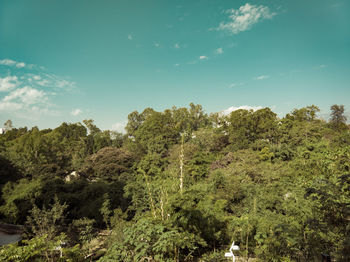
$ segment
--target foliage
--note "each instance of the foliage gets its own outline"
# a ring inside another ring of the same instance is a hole
[[[80,252],[79,246],[75,246],[66,248],[61,246],[66,242],[66,236],[62,234],[49,241],[46,235],[38,236],[29,240],[23,240],[21,244],[12,244],[5,246],[7,247],[0,248],[0,261],[13,262],[41,261],[46,261],[50,262],[59,261],[76,262],[83,261],[83,257]]]
[[[103,199],[104,197],[104,200],[100,209],[101,214],[103,218],[104,223],[106,224],[107,228],[109,228],[110,222],[110,217],[112,214],[111,206],[110,201],[110,197],[109,199],[108,193],[105,193]]]
[[[57,196],[56,196],[52,205],[50,209],[43,207],[43,209],[39,209],[35,204],[30,213],[27,219],[27,224],[34,236],[39,236],[46,235],[48,240],[52,240],[56,236],[57,236],[60,231],[63,224],[64,216],[64,212],[67,207],[66,203],[62,205],[58,200]]]
[[[177,261],[182,250],[186,250],[190,252],[185,257],[181,256],[181,261],[188,261],[191,257],[191,253],[196,249],[195,242],[195,235],[182,232],[175,228],[171,228],[165,223],[147,218],[142,218],[130,227],[127,227],[124,231],[124,239],[122,243],[116,242],[111,246],[104,257],[99,261],[143,261],[146,259],[149,261]]]
[[[85,174],[91,179],[102,179],[108,181],[123,181],[127,180],[133,164],[134,158],[132,154],[128,150],[120,148],[112,147],[105,147],[96,153],[88,157],[86,163],[83,168]]]
[[[75,233],[79,235],[79,241],[83,244],[90,242],[93,238],[95,234],[93,227],[93,226],[95,222],[94,220],[90,219],[83,217],[85,218],[83,218],[76,220],[73,221],[72,226],[74,229]]]
[[[319,108],[314,105],[296,109],[280,118],[268,108],[257,110],[236,110],[225,116],[220,113],[207,115],[201,106],[192,104],[187,108],[173,108],[158,112],[150,108],[129,114],[125,135],[98,128],[91,119],[78,123],[64,123],[57,128],[44,130],[10,127],[0,137],[0,184],[2,192],[0,206],[1,221],[12,223],[26,223],[32,226],[33,238],[1,250],[1,255],[11,262],[16,254],[19,261],[59,261],[59,253],[52,248],[57,247],[65,217],[67,222],[72,222],[63,252],[64,261],[79,261],[83,255],[106,261],[227,261],[223,256],[233,239],[241,248],[236,254],[247,260],[251,258],[262,261],[318,261],[322,252],[329,254],[337,261],[350,261],[349,241],[350,193],[350,130],[345,123],[344,106],[331,106],[331,118],[328,123],[318,118]]]
[[[36,180],[20,179],[17,183],[9,182],[3,187],[2,192],[4,203],[0,208],[0,212],[5,218],[4,220],[9,223],[23,223],[32,207],[32,200],[39,196],[42,185],[40,180]]]
[[[344,106],[342,105],[332,105],[331,108],[331,117],[330,122],[332,126],[338,129],[341,128],[346,128],[346,127],[345,123],[347,119],[344,115]]]

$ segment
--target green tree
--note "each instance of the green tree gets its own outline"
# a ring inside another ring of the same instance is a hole
[[[330,109],[331,109],[331,115],[330,122],[332,126],[338,129],[343,128],[343,129],[347,127],[346,126],[345,123],[347,119],[344,115],[344,105],[338,105],[334,104],[336,105],[332,105]]]
[[[13,128],[13,124],[11,120],[7,120],[4,124],[4,128],[6,132],[12,130]]]
[[[32,203],[40,194],[42,188],[42,184],[41,180],[37,179],[30,180],[26,179],[21,179],[16,182],[10,182],[6,183],[2,190],[2,197],[4,201],[3,205],[0,206],[0,212],[2,216],[4,221],[8,223],[20,224],[24,223],[29,212],[32,208]]]
[[[61,205],[56,195],[53,205],[48,209],[44,207],[40,210],[35,204],[30,212],[30,214],[27,218],[27,225],[29,226],[31,233],[35,236],[41,236],[45,235],[49,240],[53,240],[61,232],[64,221],[65,215],[64,213],[67,208],[67,204],[62,204]]]
[[[91,179],[102,179],[106,181],[117,181],[124,182],[129,179],[132,167],[134,163],[135,159],[134,155],[126,149],[124,148],[108,147],[104,147],[96,153],[88,157],[82,169],[85,174]]]
[[[71,247],[62,247],[62,244],[67,241],[66,235],[62,234],[52,240],[48,240],[46,235],[38,236],[33,238],[29,240],[23,240],[21,245],[17,244],[11,244],[0,248],[0,261],[13,262],[42,261],[51,262],[60,261],[75,262],[84,261],[83,255],[78,245]]]

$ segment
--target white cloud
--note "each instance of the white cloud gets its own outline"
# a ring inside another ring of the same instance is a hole
[[[8,59],[2,59],[4,60],[0,60],[0,65],[12,66],[16,65],[16,61],[15,61]]]
[[[59,116],[62,114],[58,111],[49,109],[50,108],[46,107],[33,106],[29,108],[28,107],[27,112],[28,112],[33,115],[28,118],[34,119],[42,115]],[[24,115],[22,116],[24,117],[28,117],[28,114]]]
[[[118,122],[114,124],[113,123],[111,130],[116,131],[121,133],[125,133],[125,131],[126,123],[124,122]]]
[[[73,110],[70,114],[74,116],[77,116],[82,113],[82,110],[80,109],[77,109]]]
[[[50,84],[51,82],[47,79],[42,79],[42,80],[37,82],[38,85],[46,87],[45,86],[51,85]]]
[[[12,102],[6,101],[0,101],[0,111],[16,111],[22,109],[23,105],[19,103]]]
[[[0,113],[5,112],[10,115],[22,118],[40,120],[40,117],[44,115],[56,116],[61,115],[59,111],[55,110],[56,105],[51,101],[57,94],[63,94],[63,92],[72,92],[76,87],[76,83],[51,73],[47,73],[45,68],[37,65],[33,65],[8,59],[0,60],[0,74],[9,76],[0,77]],[[2,66],[7,66],[10,68],[5,68]],[[18,70],[24,68],[27,70]]]
[[[46,100],[46,96],[44,92],[30,87],[29,86],[25,86],[25,87],[17,89],[13,91],[8,95],[4,97],[3,101],[6,102],[10,102],[14,100],[18,100],[26,105],[29,105],[44,102],[42,101]]]
[[[23,62],[19,62],[9,59],[2,59],[4,60],[0,60],[0,65],[12,66],[16,66],[18,68],[22,68],[26,66],[27,65]]]
[[[263,80],[266,79],[271,77],[267,75],[260,75],[262,76],[258,76],[253,79],[258,80]]]
[[[21,62],[17,63],[16,66],[17,68],[21,68],[25,67],[25,63]]]
[[[242,105],[244,106],[235,107],[233,106],[226,109],[220,112],[223,115],[229,115],[231,112],[242,109],[245,110],[251,110],[255,111],[264,108],[261,106],[256,106]]]
[[[63,79],[56,79],[56,81],[55,86],[59,88],[72,87],[76,86],[75,85],[75,82],[68,81]]]
[[[17,76],[8,76],[4,78],[0,78],[0,91],[5,92],[3,91],[8,91],[12,89],[17,87],[19,84],[19,82]]]
[[[158,48],[159,46],[160,48],[160,44],[159,43],[155,43],[154,46]]]
[[[177,42],[174,46],[174,48],[179,49],[180,47],[180,46]]]
[[[37,80],[41,80],[41,76],[37,75],[33,75],[33,79],[39,81]]]
[[[223,48],[218,48],[215,50],[215,54],[223,54],[224,52],[223,53]]]
[[[316,66],[315,65],[314,69],[322,69],[327,67],[327,65],[323,64],[320,65]]]
[[[204,56],[199,56],[199,59],[202,60],[207,60],[208,58],[209,57],[202,55]]]
[[[181,65],[178,63],[173,65],[177,67]]]
[[[277,14],[271,11],[268,7],[260,5],[261,6],[251,5],[247,2],[245,5],[241,6],[238,10],[230,9],[225,12],[229,14],[229,22],[221,22],[219,26],[216,30],[228,31],[233,34],[237,34],[241,32],[245,31],[249,29],[255,24],[263,20],[268,19],[273,19],[271,18]]]
[[[127,40],[133,40],[133,38],[132,34],[129,34],[127,38],[129,39]]]
[[[240,86],[243,86],[245,84],[243,83],[230,83],[232,84],[228,85],[228,88],[232,88]]]
[[[34,83],[30,83],[30,85],[37,85],[43,87],[52,88],[56,88],[70,90],[76,87],[76,83],[72,81],[67,80],[53,74],[45,74],[37,75],[29,74],[24,77],[27,81],[31,82],[31,78],[37,81]]]

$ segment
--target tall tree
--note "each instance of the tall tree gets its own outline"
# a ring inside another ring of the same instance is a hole
[[[9,131],[13,129],[13,124],[11,120],[7,120],[4,124],[4,129],[7,131]]]
[[[330,121],[333,126],[337,128],[340,128],[345,125],[345,123],[347,119],[344,115],[344,105],[338,105],[334,104],[336,105],[332,105],[330,109],[331,109],[331,116]]]

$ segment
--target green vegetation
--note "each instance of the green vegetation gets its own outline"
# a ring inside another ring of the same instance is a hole
[[[264,261],[320,261],[321,253],[328,253],[337,261],[350,261],[350,130],[346,123],[343,106],[335,105],[331,107],[331,118],[329,122],[317,118],[318,108],[314,105],[294,110],[281,119],[267,107],[256,111],[238,110],[226,116],[218,114],[207,115],[200,105],[190,104],[189,108],[172,108],[159,113],[148,107],[141,113],[134,111],[129,116],[125,135],[109,131],[101,131],[92,120],[85,120],[81,123],[64,123],[55,129],[15,128],[10,120],[5,123],[6,132],[0,136],[0,218],[3,222],[26,225],[24,240],[19,243],[0,248],[0,261],[168,261],[229,261],[223,256],[233,240],[240,246],[239,256]]]

